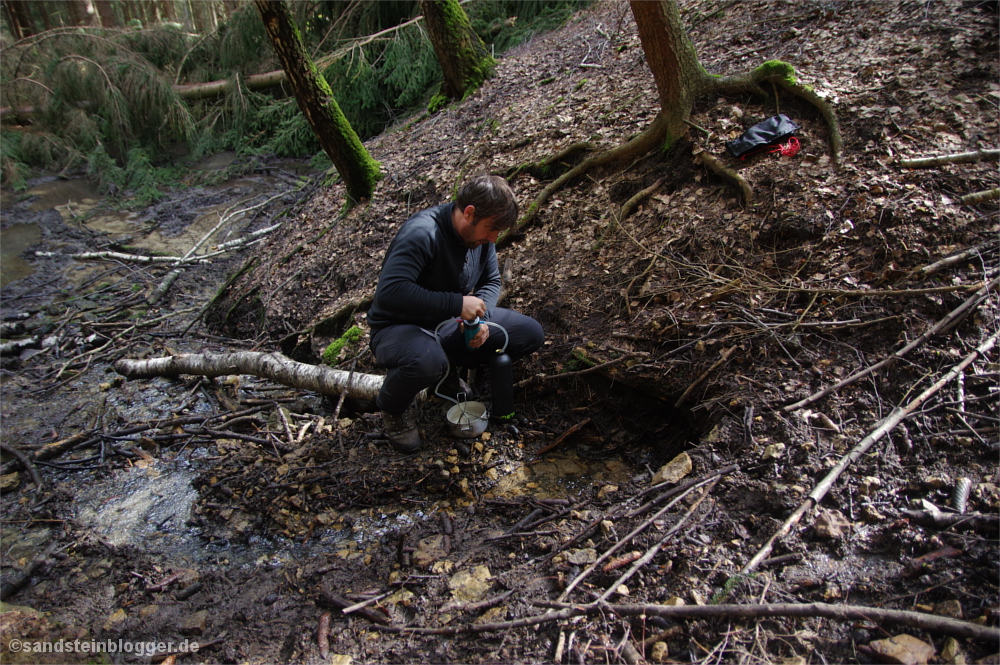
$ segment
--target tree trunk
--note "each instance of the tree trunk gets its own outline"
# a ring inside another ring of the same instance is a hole
[[[631,0],[630,4],[645,55],[656,84],[667,134],[665,141],[667,149],[688,131],[684,121],[689,118],[695,99],[712,87],[711,78],[700,64],[695,48],[681,22],[678,6],[674,0]]]
[[[121,25],[113,6],[111,0],[96,0],[95,4],[102,28],[111,29],[117,28]]]
[[[481,40],[472,28],[468,16],[457,0],[421,0],[420,4],[436,56],[444,74],[442,95],[450,99],[460,100],[476,89],[492,74],[496,64]]]
[[[82,0],[65,0],[65,5],[68,12],[68,17],[70,25],[88,25],[92,22],[88,10],[87,4]]]
[[[29,36],[35,33],[28,9],[26,0],[4,0],[3,5],[4,10],[7,16],[9,26],[14,37],[19,40]]]
[[[301,38],[287,5],[281,0],[255,0],[255,4],[262,18],[264,26],[281,61],[300,108],[345,183],[350,202],[355,203],[370,196],[380,176],[379,164],[370,156],[339,107],[328,84],[307,55]]]

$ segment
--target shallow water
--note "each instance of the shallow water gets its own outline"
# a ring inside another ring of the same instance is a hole
[[[21,257],[22,253],[41,239],[41,229],[35,224],[14,224],[0,231],[0,289],[13,281],[25,278],[34,272],[34,267]]]

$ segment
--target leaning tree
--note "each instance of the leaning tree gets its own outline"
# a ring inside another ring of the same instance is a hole
[[[266,31],[281,62],[301,110],[345,183],[349,203],[354,203],[370,197],[380,177],[380,166],[369,154],[339,107],[328,84],[307,55],[299,32],[289,9],[283,0],[254,0],[261,17]]]
[[[688,135],[689,121],[695,101],[710,95],[748,93],[768,97],[764,84],[772,84],[806,100],[817,107],[827,122],[832,162],[838,163],[842,142],[836,115],[828,103],[810,87],[798,82],[794,69],[790,64],[775,60],[765,62],[751,71],[739,75],[717,76],[708,73],[700,62],[695,48],[682,24],[676,0],[629,0],[644,52],[656,83],[661,109],[649,127],[626,143],[585,159],[545,187],[528,208],[517,226],[524,227],[533,221],[539,209],[554,192],[593,168],[636,158],[656,150],[666,150],[676,145]],[[749,201],[752,196],[751,187],[742,177],[708,152],[703,151],[698,155],[704,165],[740,189],[744,200]],[[565,149],[561,154],[588,149],[590,144],[582,144]]]

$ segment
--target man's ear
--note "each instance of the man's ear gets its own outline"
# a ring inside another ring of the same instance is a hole
[[[475,207],[472,205],[467,205],[463,211],[463,215],[465,216],[467,221],[471,224],[475,224]]]

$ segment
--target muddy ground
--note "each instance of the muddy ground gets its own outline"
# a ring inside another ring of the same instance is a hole
[[[555,195],[535,222],[500,248],[511,267],[506,303],[540,318],[548,334],[545,348],[517,369],[518,420],[469,441],[452,438],[442,423],[443,402],[425,403],[420,416],[427,449],[407,458],[389,450],[369,404],[290,389],[256,377],[170,377],[126,382],[111,369],[112,361],[189,352],[278,349],[309,363],[352,323],[365,330],[363,311],[385,246],[406,214],[444,200],[464,173],[508,173],[526,208],[549,175],[517,168],[583,139],[610,148],[645,126],[657,112],[655,91],[626,5],[601,2],[508,55],[480,94],[434,117],[415,119],[368,143],[386,174],[371,202],[341,218],[341,187],[283,164],[234,162],[219,185],[198,178],[153,208],[122,213],[85,183],[38,182],[27,196],[4,191],[3,229],[32,224],[40,234],[19,257],[35,272],[3,288],[4,340],[25,341],[3,355],[3,580],[25,582],[9,595],[2,622],[4,662],[81,662],[87,658],[11,653],[11,639],[198,640],[204,647],[179,662],[741,662],[835,663],[883,661],[893,635],[908,662],[972,662],[998,653],[997,640],[954,636],[947,627],[819,617],[663,618],[650,607],[817,602],[908,611],[997,628],[998,354],[979,356],[849,466],[824,496],[752,570],[741,572],[838,462],[884,422],[997,332],[997,203],[961,204],[961,196],[999,186],[995,159],[921,170],[901,168],[899,159],[995,148],[1000,142],[996,15],[964,3],[768,3],[681,5],[708,71],[733,74],[775,57],[788,61],[835,105],[846,141],[841,166],[830,164],[824,120],[802,101],[781,96],[779,109],[800,123],[801,153],[732,163],[755,188],[752,204],[697,165],[688,150],[593,172]],[[232,221],[209,246],[288,220],[261,244],[187,270],[161,301],[147,304],[169,268],[71,259],[81,251],[184,254],[236,202],[248,206],[279,197]],[[773,100],[706,99],[691,121],[713,133],[700,144],[722,157],[724,142],[778,110]],[[801,409],[787,406],[884,360],[971,300],[968,311],[894,363]],[[587,603],[601,597],[614,605],[589,616],[545,615],[551,602]],[[340,352],[339,368],[376,374],[363,339]],[[626,200],[662,179],[630,216],[620,214]],[[678,474],[662,483],[656,475],[668,462]],[[134,654],[114,654],[113,662],[149,662]],[[37,479],[9,450],[32,458]],[[644,616],[627,616],[626,604],[648,606]],[[489,402],[487,376],[472,383]]]

